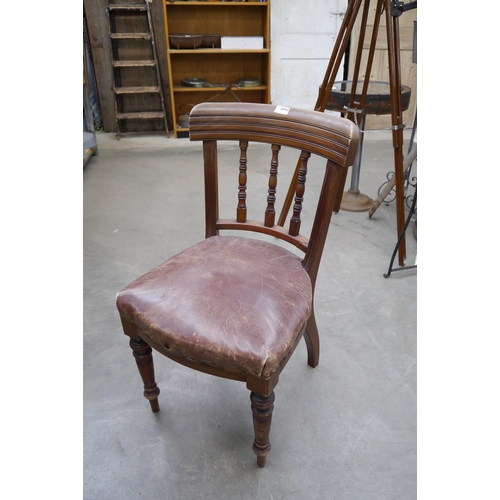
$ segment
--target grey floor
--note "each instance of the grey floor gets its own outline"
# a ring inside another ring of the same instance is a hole
[[[305,343],[300,344],[278,383],[271,435],[272,450],[264,469],[257,468],[252,450],[253,432],[248,391],[243,384],[198,373],[156,355],[155,364],[161,411],[154,415],[142,395],[142,385],[126,338],[122,332],[114,301],[116,292],[136,277],[203,237],[203,208],[201,146],[186,139],[167,139],[162,135],[127,134],[118,142],[112,134],[99,134],[99,155],[92,157],[83,171],[84,209],[84,498],[88,500],[123,499],[258,499],[267,500],[292,499],[400,500],[417,498],[417,271],[405,271],[384,279],[396,240],[396,204],[382,205],[371,219],[364,213],[341,212],[334,214],[316,288],[315,311],[322,342],[320,364],[315,370],[307,366]],[[373,197],[393,166],[393,149],[388,136],[366,134],[360,183],[361,191]],[[417,244],[411,223],[407,238],[407,266],[415,263]]]

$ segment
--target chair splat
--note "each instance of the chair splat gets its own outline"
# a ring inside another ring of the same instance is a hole
[[[279,164],[278,157],[281,147],[280,145],[274,144],[271,147],[272,152],[272,156],[270,168],[269,183],[268,195],[267,200],[268,204],[265,213],[264,225],[267,227],[273,227],[275,224],[275,212],[276,190],[277,184],[278,166]]]
[[[247,221],[246,191],[247,179],[247,155],[248,141],[240,141],[239,144],[240,148],[239,171],[239,188],[238,197],[237,216],[236,218],[238,223],[243,223]]]
[[[302,205],[304,197],[307,172],[308,161],[312,153],[306,151],[302,151],[300,160],[301,162],[297,182],[295,201],[293,208],[293,214],[290,223],[289,234],[295,236],[299,235],[301,222],[300,214],[302,210]]]

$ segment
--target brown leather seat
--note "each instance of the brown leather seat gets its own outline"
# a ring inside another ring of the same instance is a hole
[[[278,368],[280,363],[292,349],[311,312],[312,302],[312,288],[309,276],[302,266],[300,259],[287,250],[274,245],[246,238],[214,236],[199,243],[180,253],[138,279],[118,294],[117,303],[122,315],[135,323],[148,343],[160,344],[172,353],[198,363],[254,374],[259,377],[267,377]]]
[[[154,412],[159,410],[158,400],[159,390],[154,379],[151,348],[188,367],[222,377],[244,381],[250,389],[255,432],[254,451],[262,468],[270,449],[269,436],[275,388],[280,374],[303,335],[307,344],[309,366],[316,366],[319,359],[319,339],[313,309],[314,284],[334,204],[342,194],[348,165],[352,164],[358,139],[356,128],[348,120],[312,111],[288,110],[260,104],[226,103],[205,103],[195,107],[190,114],[190,139],[203,141],[205,173],[206,239],[177,254],[125,287],[117,296],[117,306],[144,383],[144,393]],[[247,156],[250,141],[269,143],[271,147],[270,176],[265,188],[269,192],[262,222],[246,220]],[[220,219],[218,213],[217,140],[237,140],[239,144],[237,209],[235,219]],[[298,149],[300,156],[292,182],[297,188],[289,230],[274,224],[279,151],[282,145]],[[309,239],[300,234],[301,216],[309,157],[313,153],[326,158],[326,170]],[[277,237],[304,252],[302,259],[281,246],[254,238],[218,235],[224,229],[250,231]]]

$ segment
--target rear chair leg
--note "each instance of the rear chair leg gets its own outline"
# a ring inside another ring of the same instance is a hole
[[[308,355],[308,365],[314,368],[318,365],[319,361],[319,354],[320,350],[319,341],[319,335],[317,327],[313,309],[312,313],[307,322],[305,331],[304,336],[306,343]]]
[[[257,463],[260,468],[264,467],[266,463],[266,458],[271,450],[271,445],[269,439],[270,430],[271,426],[272,414],[274,407],[275,396],[273,392],[267,397],[251,392],[250,398],[253,415],[253,419],[255,438],[253,446],[253,450],[257,457]]]
[[[130,343],[137,366],[144,384],[144,397],[149,400],[153,412],[159,412],[158,395],[161,393],[155,381],[153,360],[151,347],[145,341],[132,339],[131,338]]]

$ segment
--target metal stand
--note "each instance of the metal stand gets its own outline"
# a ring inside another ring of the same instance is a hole
[[[397,221],[397,234],[402,236],[398,246],[399,258],[399,264],[403,267],[406,256],[406,243],[403,228],[405,224],[403,156],[403,117],[401,87],[401,75],[399,29],[399,16],[406,10],[416,8],[418,2],[414,1],[408,4],[395,0],[364,0],[359,39],[352,80],[353,84],[346,117],[355,122],[354,114],[363,112],[371,70],[381,16],[385,11],[391,105],[392,135],[394,154]],[[324,112],[334,82],[350,40],[351,34],[363,0],[351,0],[348,5],[319,94],[315,108],[316,111]],[[357,83],[359,79],[362,53],[366,31],[368,15],[372,1],[376,3],[376,10],[379,14],[375,18],[365,72],[366,76],[359,101],[355,99]],[[283,227],[292,202],[298,176],[299,166],[298,162],[278,223]],[[342,202],[338,199],[334,211],[338,211]]]
[[[361,163],[363,145],[366,114],[362,114],[359,127],[361,133],[357,153],[352,168],[350,189],[343,194],[340,209],[353,212],[359,212],[368,211],[374,201],[369,196],[359,191],[359,183]]]

